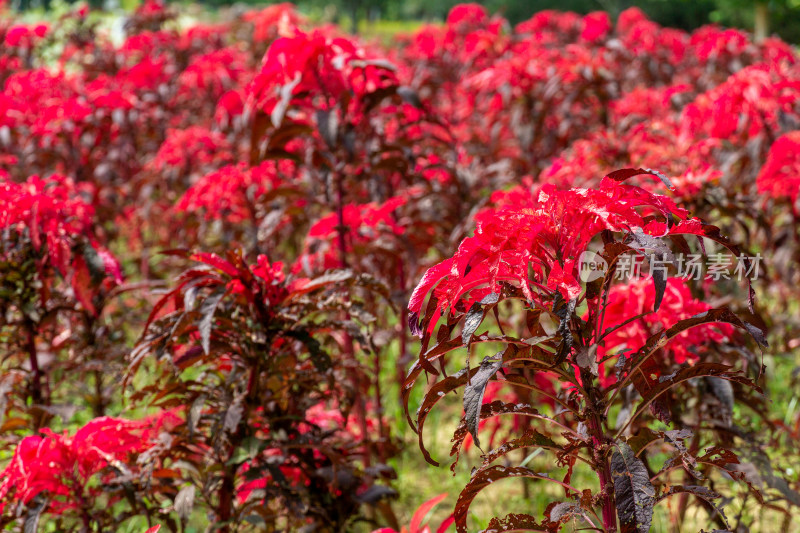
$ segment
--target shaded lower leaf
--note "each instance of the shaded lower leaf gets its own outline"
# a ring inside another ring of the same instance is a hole
[[[559,531],[560,526],[572,520],[583,519],[588,523],[592,523],[581,504],[574,502],[553,502],[546,507],[545,514],[546,519],[549,519],[548,527],[552,528],[553,531]]]
[[[623,533],[635,532],[640,533],[648,533],[652,521],[655,489],[651,483],[647,469],[628,444],[621,442],[617,446],[612,455],[610,463],[614,487],[616,506]]]
[[[39,493],[30,503],[35,504],[33,505],[29,504],[24,518],[23,531],[25,533],[36,533],[40,521],[41,515],[49,503],[47,498],[43,493]]]
[[[484,420],[501,415],[507,414],[524,416],[541,419],[556,424],[554,420],[540,413],[534,408],[526,404],[513,404],[498,400],[481,406],[480,420]],[[453,471],[458,461],[458,457],[465,438],[468,433],[466,421],[463,417],[455,432],[451,441],[453,443],[450,454],[452,456],[456,455],[456,461],[450,466]]]
[[[423,429],[427,416],[437,402],[448,393],[466,384],[475,375],[481,370],[481,367],[470,369],[464,369],[453,375],[447,377],[433,385],[427,393],[420,406],[417,412],[416,429],[420,448],[426,461],[436,467],[440,464],[432,458],[424,445],[423,436]]]
[[[305,330],[287,330],[282,333],[287,336],[295,339],[303,343],[307,349],[312,363],[317,370],[324,373],[332,367],[332,362],[331,358],[326,351],[322,349],[321,343]]]
[[[474,472],[470,480],[460,494],[454,512],[455,521],[458,533],[465,533],[467,529],[466,524],[468,511],[472,502],[479,492],[494,482],[503,479],[524,477],[548,481],[563,485],[560,481],[552,478],[545,474],[537,473],[525,467],[507,467],[497,465],[479,469]],[[539,531],[550,531],[547,529],[539,529]],[[513,529],[504,529],[511,532]]]
[[[478,436],[478,425],[480,418],[481,408],[486,387],[489,381],[503,365],[502,357],[496,354],[497,359],[492,359],[487,357],[482,361],[478,370],[475,374],[471,376],[468,384],[465,389],[463,400],[463,405],[465,413],[464,418],[467,424],[467,428],[472,436],[476,446],[480,448],[480,444]]]
[[[179,491],[174,500],[174,506],[177,513],[182,520],[187,520],[191,514],[194,507],[195,499],[195,487],[192,485],[188,485]]]
[[[209,356],[210,346],[210,339],[214,316],[218,305],[227,292],[226,286],[223,285],[216,288],[202,303],[199,310],[201,317],[197,327],[201,337],[201,344],[205,354]]]
[[[480,325],[484,317],[484,312],[482,304],[476,302],[470,308],[465,317],[462,332],[462,342],[468,346],[473,334]]]
[[[667,379],[662,378],[656,383],[652,385],[633,380],[642,396],[642,402],[633,418],[640,414],[643,408],[649,405],[660,396],[673,387],[681,383],[697,377],[714,377],[743,384],[751,387],[761,393],[760,388],[747,377],[738,372],[732,371],[730,366],[719,363],[699,363],[695,365],[682,367]]]
[[[492,518],[487,527],[482,533],[496,533],[516,531],[533,531],[550,533],[559,530],[552,527],[548,524],[542,524],[536,521],[536,518],[527,514],[509,514],[502,518]]]
[[[672,486],[665,492],[658,496],[656,503],[660,502],[676,494],[690,494],[706,502],[715,511],[719,514],[726,527],[730,527],[728,523],[727,518],[722,507],[714,501],[722,497],[721,495],[706,487],[691,485],[676,486]]]
[[[488,464],[505,455],[515,450],[531,447],[537,447],[561,451],[562,447],[558,445],[550,438],[533,429],[527,429],[522,436],[505,442],[500,446],[490,451],[483,456],[484,463]]]
[[[373,485],[355,497],[357,501],[368,504],[373,505],[384,499],[397,497],[398,493],[393,489],[384,485]]]

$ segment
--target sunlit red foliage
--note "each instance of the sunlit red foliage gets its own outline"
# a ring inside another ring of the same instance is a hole
[[[646,343],[647,339],[658,331],[667,329],[679,321],[702,313],[712,309],[711,305],[694,298],[684,280],[677,278],[672,278],[667,281],[666,289],[660,306],[657,311],[651,312],[655,303],[655,288],[651,279],[635,279],[624,285],[615,285],[609,293],[604,324],[605,328],[614,328],[642,314],[639,319],[632,322],[626,327],[615,330],[605,338],[605,346],[597,351],[601,357],[611,353],[627,350],[634,350]],[[664,356],[671,362],[681,364],[699,361],[709,346],[729,342],[734,338],[734,328],[729,324],[709,324],[680,332],[664,349]]]
[[[800,194],[800,132],[794,131],[781,136],[771,147],[766,162],[758,176],[757,183],[759,192],[777,199],[784,198],[788,199],[795,205]]]
[[[348,205],[343,208],[342,219],[347,229],[342,235],[344,240],[344,250],[339,246],[339,217],[337,213],[332,213],[318,220],[309,230],[306,249],[292,269],[296,272],[321,272],[327,269],[344,267],[341,254],[345,254],[345,258],[353,255],[356,250],[363,249],[366,245],[378,243],[389,235],[399,236],[405,234],[406,228],[398,224],[394,218],[394,211],[406,202],[404,198],[394,197],[381,204]]]
[[[62,176],[55,175],[45,179],[32,175],[25,183],[19,184],[0,178],[0,227],[5,233],[0,253],[9,256],[14,248],[26,248],[18,242],[29,241],[44,295],[51,289],[54,272],[71,283],[75,296],[89,312],[96,312],[91,296],[98,277],[107,285],[122,282],[122,275],[118,261],[92,238],[94,233],[94,210],[92,205],[93,187],[89,184],[75,184],[73,180]],[[7,240],[9,231],[17,233],[18,237]]]
[[[18,445],[11,460],[2,472],[0,484],[0,513],[11,497],[25,505],[42,492],[53,500],[49,503],[49,512],[59,514],[71,511],[83,511],[85,506],[104,491],[102,487],[90,484],[94,476],[102,473],[107,483],[111,482],[118,476],[128,476],[128,482],[132,481],[131,473],[125,471],[133,465],[132,456],[140,454],[156,445],[160,433],[170,431],[183,421],[177,413],[169,411],[139,421],[108,417],[96,418],[77,430],[74,435],[55,433],[46,428],[42,430],[42,435],[25,437]]]
[[[500,293],[500,282],[515,282],[530,301],[541,301],[541,295],[559,291],[565,300],[572,300],[582,294],[577,278],[578,259],[591,240],[603,230],[620,231],[637,228],[646,235],[661,236],[670,232],[668,224],[647,218],[636,209],[642,206],[647,215],[658,214],[670,221],[670,216],[685,221],[689,214],[669,199],[607,178],[598,190],[576,189],[561,191],[545,185],[532,202],[506,206],[484,212],[476,218],[475,236],[464,239],[454,257],[431,268],[412,294],[408,309],[413,313],[420,313],[426,295],[435,285],[434,296],[438,303],[436,315],[430,320],[429,328],[435,327],[439,314],[447,309],[466,309],[489,293]]]

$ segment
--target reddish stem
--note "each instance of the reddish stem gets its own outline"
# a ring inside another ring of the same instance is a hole
[[[46,380],[46,376],[39,366],[37,349],[36,344],[36,325],[31,319],[26,317],[24,320],[26,335],[25,347],[28,353],[31,370],[30,392],[33,405],[49,405],[49,394],[47,394],[48,386]],[[46,421],[46,415],[42,412],[33,422],[36,429],[42,428]]]
[[[350,374],[351,382],[356,395],[353,413],[360,428],[365,445],[364,460],[366,466],[370,465],[371,450],[367,443],[369,433],[367,421],[365,396],[362,392],[361,380],[358,371],[359,366],[355,356],[355,352],[351,336],[345,330],[344,335],[344,357],[351,363]],[[346,245],[346,229],[344,217],[344,192],[342,175],[337,173],[336,177],[337,191],[336,198],[338,245],[338,249],[341,268],[348,268]],[[350,317],[347,312],[344,317],[349,321]]]
[[[599,473],[600,485],[603,496],[602,516],[603,520],[603,526],[608,533],[612,533],[617,531],[615,501],[614,502],[613,486],[611,483],[611,477],[610,468],[607,459],[605,457],[601,458],[602,464]]]
[[[397,383],[401,385],[400,395],[402,401],[402,385],[405,380],[405,369],[408,363],[407,347],[408,309],[404,300],[401,308],[399,330],[399,353],[396,366]],[[404,262],[400,261],[398,267],[399,286],[402,288],[404,296],[407,295],[406,288],[406,280]]]
[[[231,529],[230,525],[230,521],[232,517],[233,501],[233,496],[235,489],[234,481],[235,471],[233,468],[228,468],[223,478],[219,493],[219,498],[218,513],[219,520],[223,525],[217,530],[221,533],[230,533]]]
[[[581,376],[583,383],[588,384],[587,391],[587,430],[592,439],[593,450],[593,462],[598,473],[600,485],[600,493],[602,497],[602,511],[603,527],[607,533],[615,533],[617,529],[617,516],[611,471],[607,452],[609,439],[603,432],[601,417],[605,409],[600,392],[592,383],[593,377],[587,370],[581,369]]]

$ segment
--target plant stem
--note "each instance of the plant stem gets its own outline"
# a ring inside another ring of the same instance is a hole
[[[26,336],[25,343],[25,348],[28,353],[30,368],[31,368],[30,389],[31,400],[33,405],[49,405],[49,401],[48,386],[45,374],[39,366],[38,355],[36,344],[36,334],[37,330],[36,323],[28,317],[25,317],[24,324]],[[42,411],[35,417],[32,423],[37,430],[45,425],[47,420],[47,414]]]
[[[344,330],[344,344],[343,348],[345,359],[351,364],[349,373],[355,396],[353,413],[361,432],[364,443],[364,464],[370,467],[372,450],[368,442],[368,430],[366,401],[362,389],[362,382],[359,375],[359,365],[356,357],[352,338],[348,332]],[[341,268],[348,268],[346,244],[346,233],[348,229],[345,224],[344,213],[344,178],[341,173],[336,172],[336,198],[338,245],[338,250]],[[345,319],[350,320],[350,314],[345,312]]]
[[[42,379],[43,375],[38,363],[38,357],[35,339],[36,329],[34,322],[30,319],[26,317],[24,322],[26,333],[26,349],[28,353],[31,370],[32,374],[31,379],[31,396],[34,404],[43,404]]]
[[[603,527],[607,533],[615,533],[617,529],[616,508],[613,488],[613,484],[607,451],[609,438],[604,434],[601,416],[605,409],[600,392],[592,383],[593,377],[588,370],[581,369],[581,376],[583,383],[588,384],[586,401],[587,409],[587,430],[592,440],[593,452],[593,462],[599,476],[600,488],[602,499],[602,513]]]
[[[228,468],[225,472],[219,492],[218,519],[223,525],[217,530],[221,533],[230,533],[231,529],[230,524],[230,520],[232,516],[233,496],[235,488],[234,484],[235,468]]]

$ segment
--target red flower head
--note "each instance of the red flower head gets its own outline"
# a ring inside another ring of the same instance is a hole
[[[92,236],[94,208],[85,200],[91,197],[92,187],[87,184],[76,185],[72,180],[55,174],[46,180],[36,176],[30,177],[27,182],[20,184],[0,179],[0,227],[27,234],[34,249],[45,255],[36,263],[46,290],[51,282],[48,268],[54,268],[63,278],[70,280],[76,297],[88,311],[95,312],[92,301],[93,277],[106,276],[112,284],[122,282],[119,264],[111,254],[96,243],[84,238]]]

